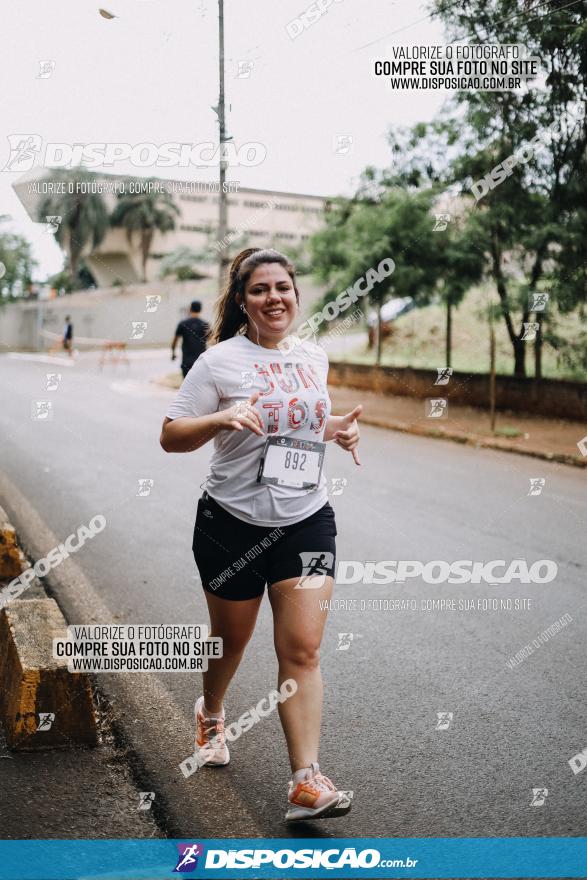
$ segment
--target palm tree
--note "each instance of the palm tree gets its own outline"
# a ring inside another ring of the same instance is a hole
[[[135,232],[139,232],[142,260],[143,283],[146,279],[146,266],[155,232],[158,231],[164,233],[175,229],[175,218],[180,212],[170,193],[166,192],[148,192],[133,194],[118,194],[118,203],[110,218],[111,226],[125,227],[129,244]]]
[[[91,192],[91,187],[77,184],[90,184],[96,180],[96,175],[81,168],[69,169],[56,169],[49,181],[61,184],[56,187],[56,192],[44,198],[38,207],[38,220],[46,223],[49,216],[59,218],[54,222],[55,238],[68,255],[69,270],[74,288],[77,282],[80,258],[85,248],[90,244],[92,249],[96,248],[104,238],[109,225],[107,207],[100,193]]]

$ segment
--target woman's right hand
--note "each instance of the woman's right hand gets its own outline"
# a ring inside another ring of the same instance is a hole
[[[260,392],[256,392],[247,400],[238,402],[230,408],[221,411],[223,429],[241,431],[246,428],[252,431],[260,436],[264,436],[263,423],[260,415],[254,406],[260,396]]]

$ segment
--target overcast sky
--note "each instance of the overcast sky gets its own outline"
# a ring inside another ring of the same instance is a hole
[[[445,92],[392,92],[371,74],[372,59],[386,56],[386,46],[443,44],[442,26],[430,19],[425,4],[407,0],[342,0],[332,3],[326,14],[292,41],[285,26],[311,4],[301,0],[225,0],[226,100],[233,106],[226,122],[236,144],[259,141],[268,152],[260,166],[230,168],[227,176],[244,186],[325,195],[350,193],[362,169],[370,163],[382,167],[390,161],[385,135],[390,126],[431,119],[448,96]],[[6,97],[0,146],[0,168],[9,158],[8,134],[39,134],[45,142],[197,143],[217,140],[216,116],[210,107],[218,102],[217,3],[211,0],[32,0],[3,7],[4,40],[0,60]],[[61,268],[62,256],[53,239],[29,219],[10,186],[20,174],[3,171],[0,175],[0,213],[13,216],[13,228],[32,240],[41,278]],[[138,169],[127,163],[110,169],[118,173],[189,180],[216,180],[217,169]],[[352,153],[337,156],[333,139],[346,135],[353,138]],[[50,78],[38,78],[40,60],[54,60],[55,68]],[[238,62],[253,61],[250,77],[237,77]],[[98,13],[99,6],[120,17],[107,21]]]

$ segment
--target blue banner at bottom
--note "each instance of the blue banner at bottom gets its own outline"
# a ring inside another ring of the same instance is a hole
[[[357,838],[168,840],[139,839],[121,840],[40,840],[0,841],[0,880],[158,880],[162,878],[272,878],[348,878],[523,878],[587,878],[587,837],[518,838]]]

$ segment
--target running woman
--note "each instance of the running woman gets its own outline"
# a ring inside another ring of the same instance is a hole
[[[318,762],[323,687],[318,657],[328,605],[333,590],[336,528],[334,512],[327,500],[327,482],[321,467],[325,442],[332,441],[351,453],[357,466],[360,405],[344,416],[332,416],[327,386],[328,359],[322,347],[304,342],[285,355],[289,345],[282,345],[297,317],[300,299],[293,266],[286,256],[272,249],[241,251],[231,265],[227,287],[218,302],[212,346],[199,357],[185,379],[163,423],[160,445],[168,452],[191,452],[214,438],[214,449],[205,491],[199,500],[193,538],[193,552],[207,600],[211,623],[210,635],[223,639],[223,658],[211,659],[203,678],[203,693],[195,703],[196,753],[202,764],[228,765],[229,753],[224,732],[224,696],[252,635],[266,584],[274,620],[274,641],[279,667],[278,687],[293,678],[297,686],[293,695],[279,703],[279,712],[291,763],[286,820],[334,817],[349,812],[352,799],[321,773]]]

